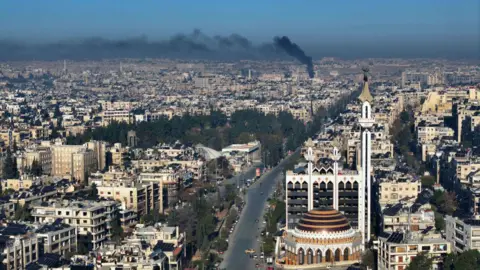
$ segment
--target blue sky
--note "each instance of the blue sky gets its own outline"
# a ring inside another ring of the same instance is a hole
[[[53,40],[78,37],[103,36],[109,38],[119,38],[146,35],[151,39],[165,38],[179,32],[188,33],[197,28],[210,35],[237,33],[259,42],[269,40],[276,35],[288,35],[293,39],[303,42],[332,41],[373,40],[397,40],[411,39],[420,40],[455,39],[477,41],[480,30],[480,0],[373,0],[356,1],[338,0],[199,0],[48,0],[2,0],[0,6],[0,39],[41,40]]]

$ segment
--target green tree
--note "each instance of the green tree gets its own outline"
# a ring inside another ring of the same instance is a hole
[[[445,221],[444,217],[440,214],[436,212],[435,213],[435,227],[437,231],[441,231],[445,229]]]
[[[87,195],[87,199],[94,200],[98,199],[98,191],[97,187],[95,183],[92,183]]]
[[[421,179],[422,187],[427,187],[431,188],[436,183],[435,178],[434,176],[428,175],[423,175]]]
[[[218,238],[216,241],[215,245],[216,249],[220,252],[223,252],[227,250],[228,248],[228,241],[227,243],[226,239],[222,238]]]
[[[409,270],[427,270],[432,268],[432,265],[433,259],[428,257],[428,254],[424,253],[420,253],[412,259],[410,263],[406,269]]]
[[[478,250],[469,250],[464,252],[455,254],[455,253],[448,254],[444,261],[444,269],[455,270],[461,270],[465,269],[480,270],[480,254]]]
[[[5,159],[3,165],[3,178],[6,179],[14,179],[19,177],[19,173],[17,168],[17,164],[15,156],[13,156],[9,148],[7,148]]]
[[[36,176],[41,176],[43,172],[43,170],[41,164],[35,159],[34,159],[31,166],[30,170],[33,175]]]
[[[60,107],[58,103],[55,105],[54,112],[54,117],[57,118],[61,117],[63,115],[61,111],[60,112]]]
[[[116,213],[114,218],[112,219],[111,224],[111,230],[110,228],[111,236],[111,240],[117,243],[120,243],[124,236],[124,232],[122,226],[121,228],[121,223],[119,213]]]
[[[480,254],[478,250],[469,250],[462,253],[458,256],[458,260],[456,261],[454,265],[454,269],[470,269],[479,270],[480,268]]]
[[[29,221],[32,219],[31,212],[24,204],[23,206],[17,203],[15,206],[14,219],[14,220],[19,221]]]
[[[375,259],[376,261],[375,255],[373,251],[369,249],[367,249],[362,255],[361,259],[361,263],[362,269],[366,269],[367,267],[371,269],[373,269],[375,266]]]

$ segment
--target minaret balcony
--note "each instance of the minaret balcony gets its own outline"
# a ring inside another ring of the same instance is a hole
[[[358,122],[359,122],[360,126],[363,128],[371,128],[375,122],[375,119],[373,118],[360,118]]]

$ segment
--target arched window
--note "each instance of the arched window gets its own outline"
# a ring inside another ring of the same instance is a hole
[[[335,252],[335,261],[340,261],[341,253],[340,249],[337,249]]]
[[[325,182],[321,182],[320,185],[320,190],[325,191],[326,191],[326,186]]]
[[[298,252],[298,263],[301,265],[305,264],[304,263],[304,251],[301,247]]]
[[[290,189],[293,189],[293,183],[292,182],[288,182],[287,186],[289,190]]]
[[[347,182],[346,185],[346,190],[351,190],[352,188],[352,186],[350,182]]]
[[[331,191],[332,189],[333,191],[333,183],[332,182],[328,182],[327,186],[327,190]]]
[[[353,189],[356,190],[358,190],[358,182],[356,181],[354,181],[353,185]]]
[[[349,259],[349,248],[345,248],[343,256],[343,260],[346,261],[350,260]]]
[[[333,171],[330,167],[327,171],[328,174],[333,174]]]
[[[322,175],[325,175],[327,173],[325,169],[323,168],[321,168],[319,172],[321,176]]]
[[[339,190],[344,190],[345,186],[343,182],[340,182],[338,186]]]
[[[317,257],[316,261],[317,265],[319,263],[322,263],[322,252],[321,250],[317,250],[316,259]]]
[[[310,248],[307,253],[307,264],[313,264],[313,252]]]
[[[295,189],[301,189],[301,187],[300,183],[296,182],[295,185]]]
[[[302,189],[308,189],[308,185],[307,182],[303,182],[301,186],[302,186]]]

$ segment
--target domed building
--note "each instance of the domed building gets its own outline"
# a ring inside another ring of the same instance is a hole
[[[361,235],[358,231],[353,229],[345,216],[337,210],[327,207],[323,207],[311,210],[303,215],[294,229],[285,231],[283,237],[285,251],[284,262],[284,268],[297,269],[301,264],[303,269],[313,268],[330,265],[350,265],[360,260],[363,248],[363,244]]]

